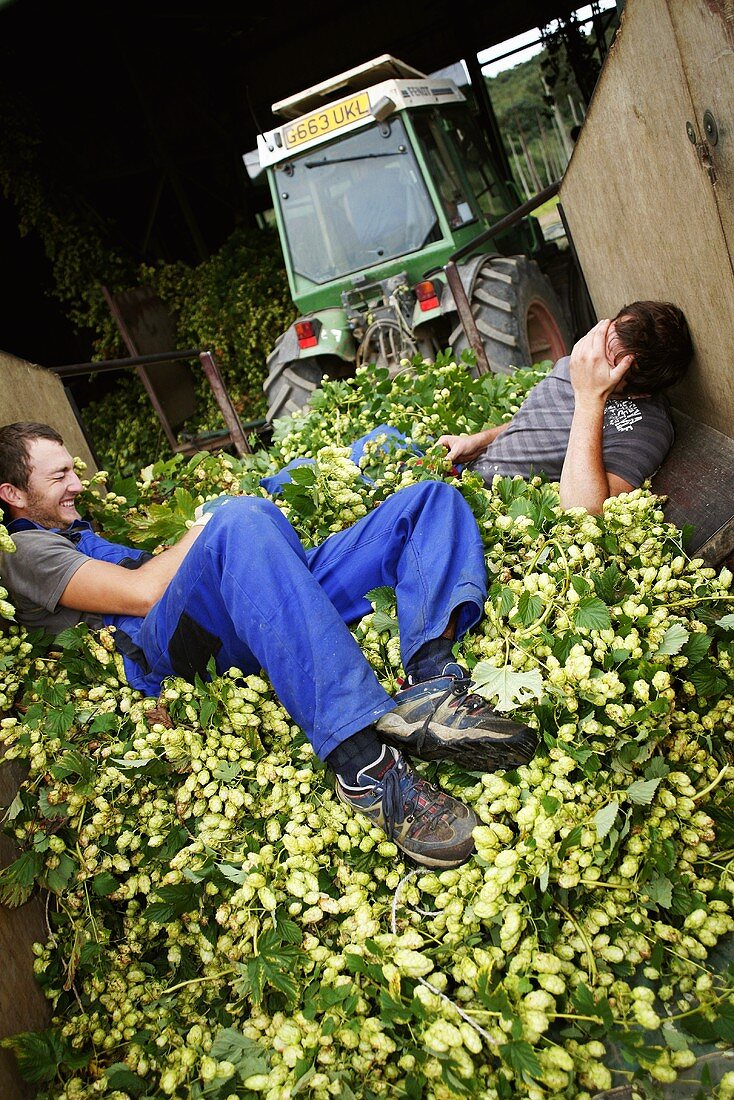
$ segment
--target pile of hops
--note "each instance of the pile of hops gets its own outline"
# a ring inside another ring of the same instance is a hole
[[[489,700],[538,730],[540,746],[531,763],[507,774],[468,773],[448,764],[417,765],[424,774],[471,805],[479,817],[475,856],[462,867],[440,873],[414,871],[380,830],[336,800],[331,777],[262,679],[232,670],[208,683],[169,680],[156,700],[127,687],[112,632],[74,628],[50,644],[12,625],[3,638],[5,756],[26,761],[30,772],[5,821],[23,853],[0,877],[1,899],[17,906],[40,884],[49,892],[49,939],[36,947],[35,971],[54,1009],[50,1029],[10,1040],[23,1072],[47,1100],[160,1096],[208,1098],[381,1097],[583,1100],[632,1078],[650,1094],[692,1067],[698,1052],[734,1037],[734,985],[727,966],[732,916],[734,829],[734,604],[731,573],[691,559],[646,488],[609,501],[600,517],[560,509],[556,485],[501,478],[488,490],[470,473],[456,477],[431,439],[508,418],[544,370],[473,381],[462,367],[443,361],[390,381],[385,372],[361,372],[353,382],[326,383],[313,409],[281,428],[273,451],[241,459],[208,454],[149,467],[136,482],[100,475],[89,483],[86,504],[106,534],[152,548],[175,540],[192,520],[195,507],[220,492],[265,494],[258,480],[294,457],[314,459],[277,500],[308,545],[348,524],[400,487],[428,477],[450,479],[470,502],[483,536],[491,585],[484,620],[456,649]],[[382,683],[392,692],[401,671],[393,592],[381,589],[354,634]],[[393,423],[411,439],[368,448],[359,469],[349,459],[349,442],[377,423]],[[734,1095],[730,1073],[716,1086],[720,1099]]]

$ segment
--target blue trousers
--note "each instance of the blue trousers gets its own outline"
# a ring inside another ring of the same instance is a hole
[[[402,656],[405,664],[422,644],[443,634],[453,610],[458,609],[457,638],[481,617],[486,596],[486,571],[480,535],[473,514],[457,490],[444,483],[426,481],[399,491],[347,530],[332,535],[316,548],[306,552],[286,517],[273,503],[259,498],[234,497],[219,506],[182,563],[163,597],[142,620],[125,617],[124,630],[145,655],[147,668],[126,657],[128,677],[134,687],[155,694],[167,675],[206,676],[207,661],[214,655],[219,673],[234,665],[247,673],[264,668],[281,702],[323,760],[341,742],[395,706],[383,689],[347,627],[371,610],[364,594],[384,584],[396,589]]]

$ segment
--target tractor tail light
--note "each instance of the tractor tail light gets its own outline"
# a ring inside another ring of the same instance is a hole
[[[439,307],[439,296],[438,298],[439,287],[432,281],[428,280],[419,283],[415,286],[414,291],[420,306],[421,311],[426,312]]]
[[[299,348],[304,349],[316,346],[318,342],[318,331],[319,323],[310,320],[296,322],[295,327]]]

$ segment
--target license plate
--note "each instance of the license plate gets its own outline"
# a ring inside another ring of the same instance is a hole
[[[327,107],[320,111],[304,116],[288,127],[284,127],[284,144],[287,149],[291,149],[304,143],[333,132],[353,123],[371,116],[369,97],[365,92],[351,98]]]

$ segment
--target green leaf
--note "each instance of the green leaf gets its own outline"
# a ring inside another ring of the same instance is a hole
[[[396,597],[394,589],[389,586],[379,586],[366,593],[365,597],[372,605],[375,612],[381,612],[386,614],[393,615],[395,611],[396,601]]]
[[[546,814],[550,817],[554,815],[560,807],[561,803],[560,799],[546,794],[541,800],[541,804]]]
[[[170,503],[151,503],[147,505],[145,514],[141,511],[135,515],[134,529],[130,530],[130,539],[139,545],[146,544],[169,543],[180,538],[186,531],[186,521],[193,518],[194,508],[193,499],[187,494],[191,502],[190,509],[172,507]],[[177,489],[174,496],[179,503],[181,490]]]
[[[23,803],[20,790],[15,796],[8,807],[2,820],[6,820],[10,822],[14,821],[23,810]]]
[[[337,987],[321,986],[316,999],[318,1007],[322,1012],[332,1007],[337,1004],[341,1004],[354,996],[355,986],[349,982]]]
[[[669,1022],[662,1023],[661,1032],[669,1049],[673,1051],[688,1050],[688,1043],[684,1036],[677,1030],[673,1024]]]
[[[651,848],[650,852],[655,867],[659,875],[666,876],[672,871],[675,866],[677,858],[677,846],[670,838],[666,838],[661,841],[657,847]]]
[[[336,1079],[339,1085],[339,1092],[336,1094],[337,1100],[356,1100],[355,1094],[341,1074],[337,1074]]]
[[[239,885],[243,885],[249,875],[249,872],[240,867],[236,867],[225,862],[220,862],[215,865],[217,869],[227,880]]]
[[[31,895],[38,876],[42,873],[44,860],[42,854],[38,851],[29,851],[21,854],[18,859],[7,867],[0,871],[0,903],[12,908],[18,907],[26,902]]]
[[[49,770],[55,779],[63,779],[73,775],[78,775],[82,784],[89,784],[97,770],[94,761],[76,749],[71,748],[66,750]]]
[[[3,1040],[1,1044],[13,1050],[22,1076],[28,1082],[38,1084],[54,1080],[63,1064],[75,1069],[89,1063],[89,1054],[85,1052],[78,1052],[66,1047],[63,1040],[55,1029],[39,1032],[24,1032]]]
[[[592,586],[590,582],[584,577],[578,574],[574,574],[571,578],[571,582],[572,586],[578,595],[582,597],[586,596],[589,593]]]
[[[669,879],[664,876],[659,876],[645,883],[642,888],[645,893],[653,903],[663,908],[670,908],[672,903],[673,893],[673,886]]]
[[[266,984],[284,993],[290,1004],[295,1000],[298,988],[295,977],[298,965],[307,958],[305,952],[293,946],[282,944],[279,936],[275,930],[267,930],[260,935],[258,941],[258,953],[250,960],[237,966],[240,976],[235,983],[244,993],[249,993],[254,1004],[262,1003]]]
[[[596,1015],[596,1003],[593,995],[591,991],[584,983],[580,983],[576,988],[572,997],[573,1006],[580,1015]]]
[[[56,737],[63,738],[74,724],[76,715],[76,709],[74,704],[70,702],[57,709],[52,707],[46,712],[44,725],[46,734],[50,737]]]
[[[701,660],[689,674],[690,681],[694,684],[698,695],[707,698],[717,695],[725,689],[726,681],[717,674],[716,668],[710,660]]]
[[[413,1017],[411,1008],[389,994],[387,990],[383,988],[380,992],[380,1019],[385,1024],[393,1025],[396,1024],[401,1025],[408,1024]]]
[[[97,714],[94,718],[89,727],[89,732],[93,734],[107,733],[117,728],[120,722],[120,717],[115,713],[107,713]]]
[[[118,882],[114,876],[108,872],[102,872],[94,876],[92,883],[92,887],[95,893],[101,897],[107,896],[115,891],[118,886]]]
[[[727,850],[734,847],[734,799],[728,798],[720,804],[707,803],[706,811],[716,824],[716,833],[719,850]]]
[[[611,628],[611,620],[607,606],[598,597],[586,596],[581,598],[575,609],[574,621],[577,628],[583,628],[591,630],[602,630]]]
[[[64,630],[53,638],[53,647],[59,649],[72,651],[80,648],[84,637],[89,633],[89,626],[83,622],[73,627]]]
[[[734,631],[734,614],[728,614],[719,619],[714,624],[727,631]]]
[[[274,930],[277,936],[283,943],[290,944],[297,944],[301,942],[303,934],[301,928],[296,922],[281,914],[279,910],[276,910],[274,917],[275,926]]]
[[[709,634],[702,632],[692,632],[688,640],[682,650],[682,654],[688,658],[688,667],[691,668],[699,663],[707,653],[712,643],[712,638]]]
[[[373,614],[372,621],[372,627],[379,633],[387,633],[392,637],[396,637],[399,632],[398,619],[394,616],[381,611],[377,611]]]
[[[47,870],[45,876],[45,882],[48,889],[57,894],[61,894],[69,884],[78,869],[78,865],[76,860],[66,852],[63,852],[58,855],[59,862],[57,867]]]
[[[516,600],[516,596],[512,589],[507,586],[502,586],[498,599],[498,615],[502,618],[507,617],[515,605]]]
[[[220,762],[212,772],[212,778],[222,781],[230,781],[235,779],[240,773],[242,769],[241,763],[237,761],[231,762]]]
[[[539,671],[519,672],[508,665],[498,669],[487,661],[477,663],[471,674],[478,693],[485,698],[497,697],[496,710],[501,711],[509,711],[534,699],[541,699],[543,692],[543,680]]]
[[[564,855],[579,843],[583,832],[583,827],[580,825],[575,825],[561,842],[558,853],[559,858],[562,859]]]
[[[223,1028],[215,1035],[210,1052],[211,1057],[218,1061],[230,1061],[242,1080],[253,1075],[267,1073],[269,1068],[268,1053],[259,1042],[252,1040],[233,1028]]]
[[[181,825],[175,825],[167,835],[164,843],[155,849],[156,859],[166,862],[172,858],[187,842],[189,838],[186,828]]]
[[[613,563],[605,569],[601,575],[595,573],[591,575],[597,595],[605,604],[610,605],[616,603],[622,590],[629,590],[631,586],[630,582],[622,575],[617,565]]]
[[[645,779],[661,779],[668,775],[670,771],[670,767],[660,755],[653,758],[645,769]]]
[[[141,1096],[147,1091],[148,1087],[145,1081],[136,1074],[123,1062],[113,1064],[106,1069],[105,1075],[112,1090],[123,1092],[134,1098]]]
[[[469,1096],[476,1095],[475,1078],[468,1079],[461,1077],[460,1069],[454,1057],[449,1053],[434,1053],[441,1066],[441,1079],[448,1088],[451,1096]]]
[[[207,728],[209,727],[213,718],[217,711],[217,701],[207,697],[201,701],[199,709],[199,721],[202,727]]]
[[[652,802],[660,782],[659,777],[654,779],[640,780],[635,781],[627,788],[626,793],[627,797],[634,803],[638,805],[648,805]]]
[[[540,617],[543,611],[543,599],[538,595],[523,591],[519,597],[517,610],[511,619],[514,626],[520,625],[524,627],[528,627]]]
[[[594,823],[597,833],[598,840],[604,839],[607,835],[616,821],[619,810],[619,803],[614,801],[603,807],[594,815]]]
[[[678,654],[690,637],[690,632],[685,629],[682,624],[678,622],[674,622],[667,628],[659,646],[652,656],[673,655]]]
[[[717,1015],[714,1021],[714,1025],[718,1035],[721,1040],[730,1044],[734,1042],[734,1005],[724,1002],[717,1007]]]
[[[532,1046],[524,1040],[516,1040],[499,1046],[499,1052],[502,1058],[524,1082],[529,1083],[541,1077],[542,1073],[540,1064]]]
[[[292,483],[297,486],[310,487],[315,484],[317,478],[317,474],[314,466],[305,464],[293,468],[288,471]]]
[[[200,893],[195,883],[184,883],[175,885],[159,887],[155,893],[160,900],[150,903],[141,915],[146,919],[161,924],[169,923],[184,913],[198,908],[200,900]]]
[[[507,510],[508,514],[514,518],[531,514],[533,509],[530,501],[525,496],[520,496],[511,502]]]

